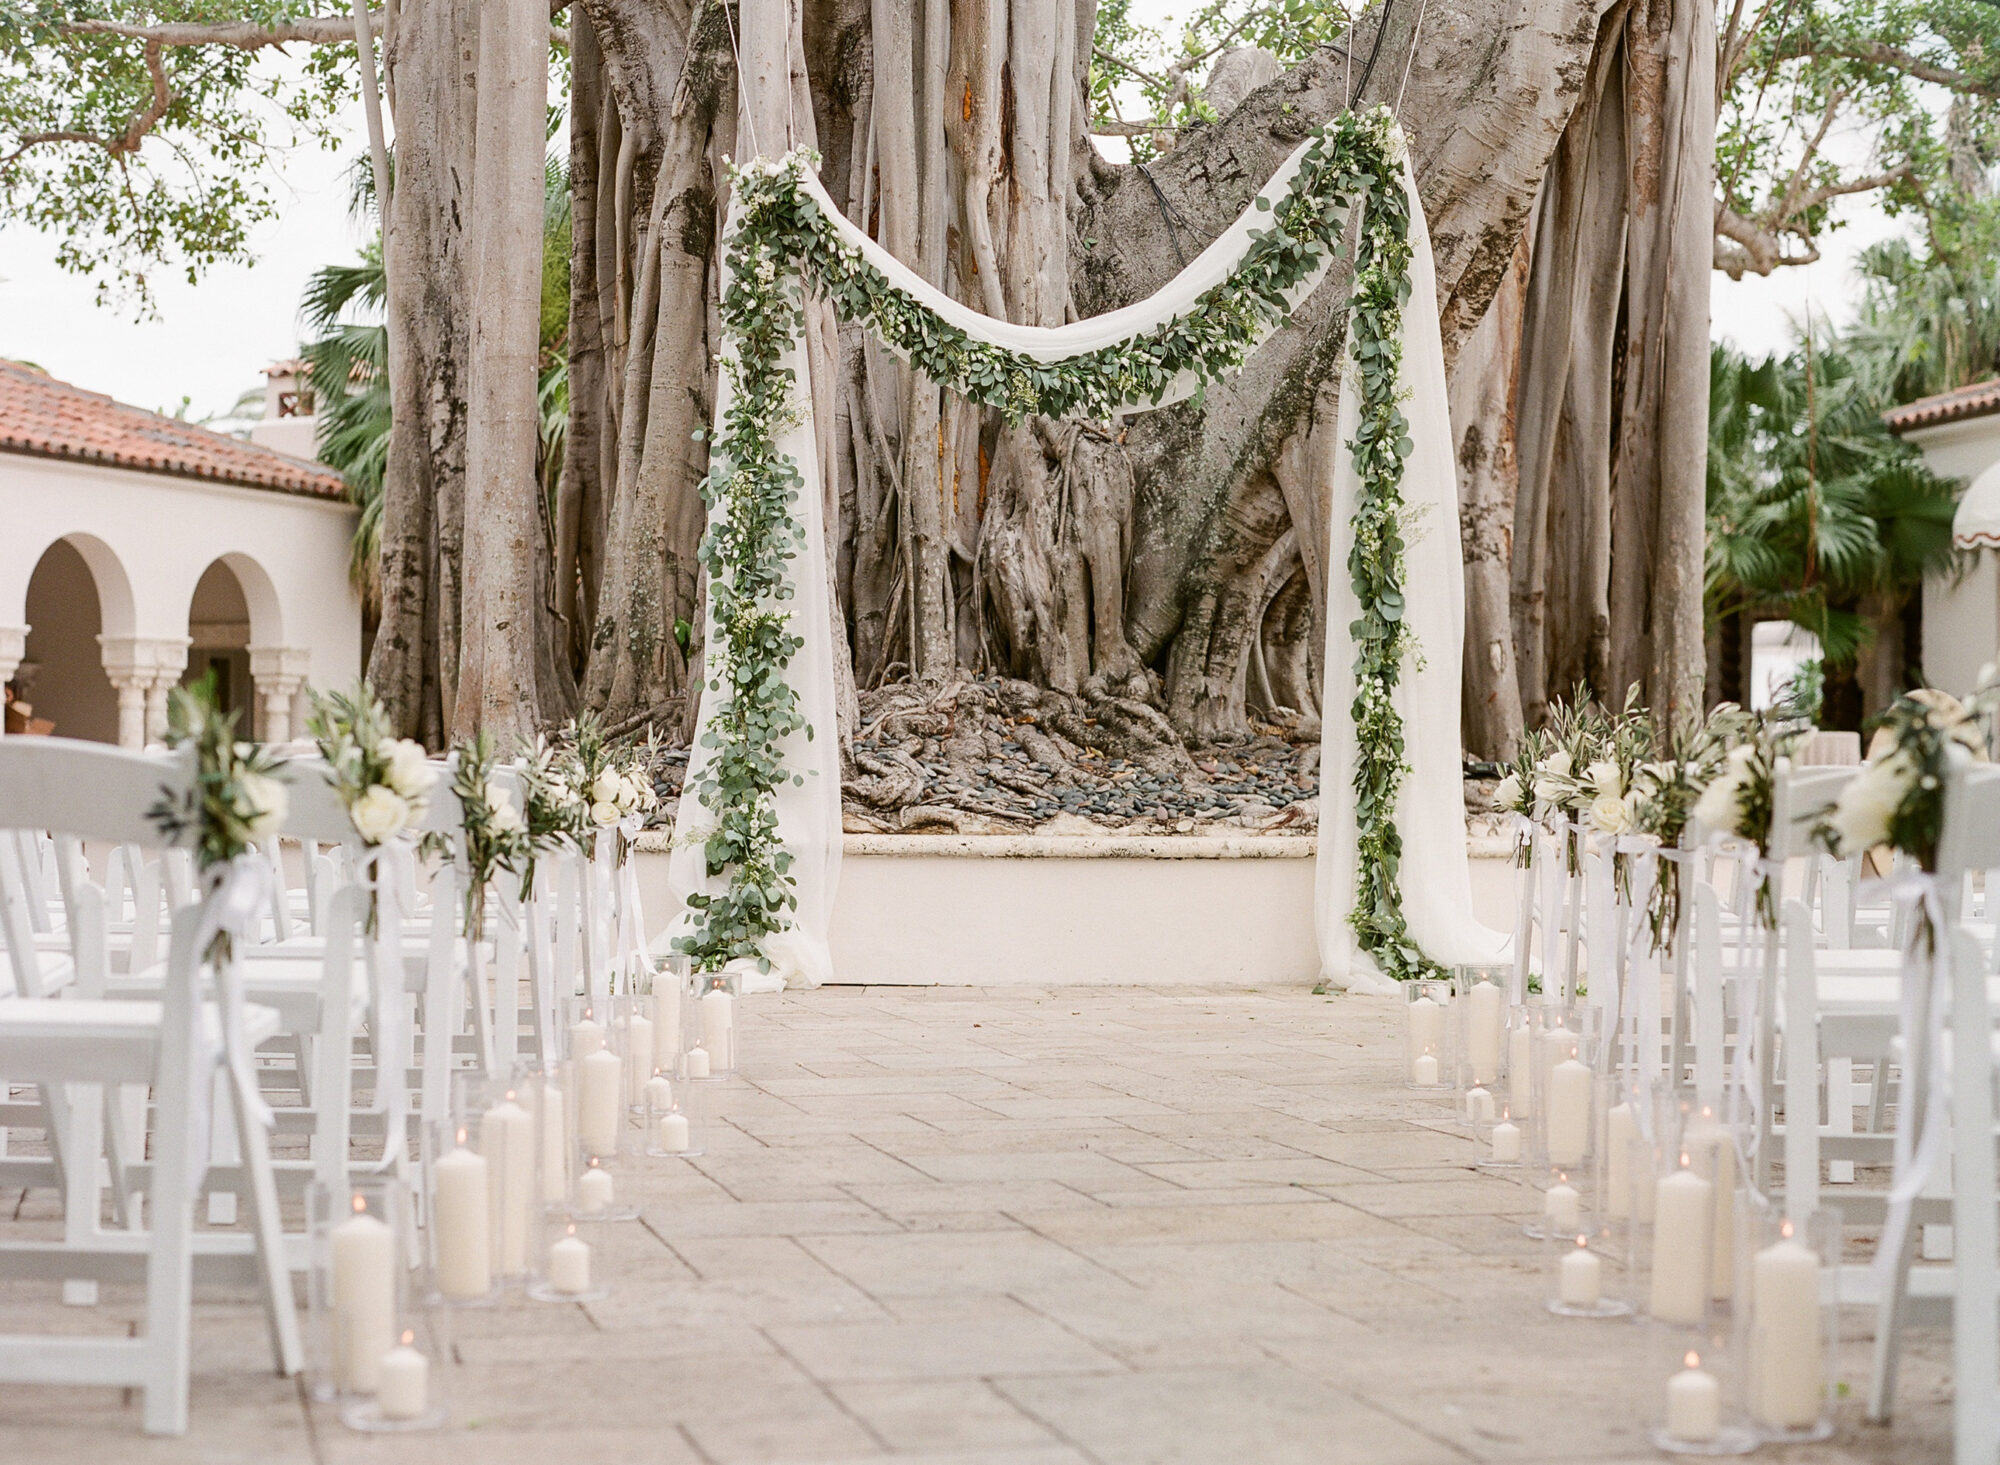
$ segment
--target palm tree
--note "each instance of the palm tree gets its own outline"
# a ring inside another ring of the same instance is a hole
[[[365,615],[372,623],[380,607],[379,562],[384,478],[392,420],[387,368],[387,331],[381,319],[386,298],[386,278],[379,233],[353,264],[323,266],[308,279],[300,315],[309,339],[302,349],[307,381],[316,403],[320,460],[342,474],[361,513],[350,548],[350,577],[363,598]],[[570,222],[567,162],[552,156],[547,165],[539,383],[540,433],[539,473],[544,492],[552,497],[559,474],[568,418],[566,332],[568,315]],[[373,215],[372,169],[359,165],[352,173],[355,214]]]

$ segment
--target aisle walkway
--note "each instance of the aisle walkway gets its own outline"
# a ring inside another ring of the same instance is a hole
[[[754,1003],[745,1040],[752,1082],[737,1082],[699,1162],[657,1162],[642,1223],[601,1229],[618,1290],[588,1307],[526,1304],[459,1314],[453,1432],[395,1440],[358,1437],[263,1370],[261,1326],[250,1306],[213,1301],[198,1308],[192,1434],[177,1442],[140,1438],[137,1409],[109,1391],[0,1388],[0,1462],[474,1462],[478,1465],[765,1465],[879,1461],[910,1465],[1290,1465],[1660,1460],[1644,1442],[1658,1351],[1641,1328],[1553,1319],[1542,1310],[1539,1248],[1518,1234],[1524,1191],[1472,1166],[1472,1148],[1435,1107],[1400,1088],[1389,1004],[1294,993],[832,989]],[[1905,1370],[1905,1413],[1892,1432],[1858,1420],[1865,1343],[1845,1349],[1853,1389],[1834,1445],[1756,1459],[1921,1465],[1947,1456],[1943,1338],[1921,1334]],[[56,1309],[47,1289],[0,1291],[0,1328],[31,1307],[39,1324],[124,1327],[133,1299],[116,1296],[94,1312]],[[45,1213],[53,1198],[36,1193],[21,1214]]]

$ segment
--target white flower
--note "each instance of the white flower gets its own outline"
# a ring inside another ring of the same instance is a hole
[[[608,768],[598,774],[588,790],[593,803],[616,805],[619,801],[621,786],[623,781],[615,771]]]
[[[1732,747],[1726,755],[1730,770],[1739,774],[1746,772],[1755,759],[1757,751],[1755,744],[1745,742]]]
[[[1589,817],[1592,828],[1601,833],[1616,835],[1629,832],[1633,826],[1632,810],[1623,799],[1609,794],[1600,794],[1590,804]]]
[[[1919,771],[1913,757],[1899,748],[1870,763],[1843,791],[1828,821],[1836,842],[1838,855],[1851,856],[1888,841],[1891,821],[1915,783]]]
[[[1499,809],[1512,812],[1520,810],[1523,798],[1523,788],[1518,773],[1510,772],[1498,784],[1494,793],[1494,805]]]
[[[386,779],[388,787],[405,800],[421,800],[430,790],[437,779],[437,770],[432,766],[422,745],[410,739],[383,739],[375,749],[376,756],[387,764]]]
[[[1586,778],[1598,796],[1615,799],[1622,798],[1624,791],[1622,772],[1615,762],[1608,760],[1591,763],[1586,771]]]
[[[350,818],[357,832],[365,842],[372,845],[381,843],[404,831],[411,821],[411,810],[407,801],[386,785],[375,785],[366,790],[350,808]]]
[[[615,803],[604,801],[595,801],[590,808],[590,815],[594,823],[600,826],[608,827],[617,824],[623,815]]]
[[[267,775],[244,771],[237,778],[241,810],[245,817],[247,832],[251,838],[260,840],[275,834],[283,825],[288,809],[288,791],[283,783]]]
[[[514,804],[512,792],[496,783],[489,782],[486,786],[485,795],[490,811],[490,823],[493,829],[503,832],[516,832],[524,829],[525,825],[521,812]]]
[[[1732,754],[1732,766],[1712,780],[1703,791],[1693,810],[1694,819],[1706,829],[1729,834],[1738,833],[1743,814],[1742,805],[1743,780]]]

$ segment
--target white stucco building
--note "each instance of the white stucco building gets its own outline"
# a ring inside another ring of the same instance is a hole
[[[0,674],[57,734],[137,745],[163,731],[167,690],[213,670],[226,705],[244,711],[246,731],[275,742],[291,737],[302,726],[304,685],[341,686],[354,681],[361,667],[361,610],[346,570],[356,515],[339,477],[315,463],[113,401],[17,364],[0,362]]]
[[[1923,595],[1923,652],[1925,677],[1929,684],[1962,696],[1974,687],[1980,667],[2000,655],[2000,378],[1917,401],[1884,414],[1889,430],[1921,450],[1934,473],[1966,482],[1954,517],[1953,540],[1963,557],[1955,572],[1927,580]]]

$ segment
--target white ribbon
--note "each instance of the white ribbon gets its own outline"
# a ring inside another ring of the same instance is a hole
[[[1893,1142],[1894,1168],[1884,1227],[1874,1260],[1877,1279],[1885,1288],[1893,1283],[1911,1223],[1914,1202],[1930,1180],[1948,1143],[1949,1083],[1942,1052],[1948,1002],[1952,989],[1951,938],[1939,876],[1909,869],[1887,879],[1868,881],[1863,891],[1870,896],[1886,895],[1893,903],[1903,929],[1900,1007],[1904,1083]],[[1925,1093],[1912,1096],[1908,1080],[1920,1065],[1926,1074]]]
[[[194,1060],[190,1099],[196,1148],[194,1183],[198,1189],[208,1170],[212,1122],[209,1078],[220,1061],[226,1064],[248,1120],[269,1129],[275,1121],[271,1110],[262,1097],[248,1040],[244,998],[235,967],[237,945],[248,941],[259,931],[271,890],[270,864],[256,853],[246,853],[203,871],[201,905],[192,946],[196,967],[189,1041]],[[223,954],[211,964],[216,992],[219,1034],[211,1034],[199,981],[199,967],[220,937],[227,937]]]
[[[373,932],[366,949],[374,1011],[373,1044],[376,1062],[375,1092],[370,1111],[385,1114],[385,1145],[381,1168],[394,1164],[407,1140],[408,1088],[404,1035],[407,1018],[402,942],[404,867],[409,857],[409,846],[401,840],[368,847],[357,868],[371,897]]]

